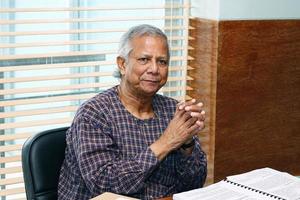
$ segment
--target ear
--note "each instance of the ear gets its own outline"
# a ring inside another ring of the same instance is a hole
[[[117,59],[117,64],[120,72],[122,76],[125,74],[126,64],[126,60],[122,57],[118,56]]]

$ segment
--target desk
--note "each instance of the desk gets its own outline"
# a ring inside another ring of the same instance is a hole
[[[134,198],[132,198],[116,194],[110,192],[106,192],[98,196],[91,199],[89,200],[116,200],[122,198],[120,199],[132,200],[130,199],[137,200]],[[156,200],[172,200],[172,197],[167,197],[158,199]]]

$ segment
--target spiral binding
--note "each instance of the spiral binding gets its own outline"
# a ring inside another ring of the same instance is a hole
[[[279,197],[275,195],[270,194],[266,192],[255,189],[248,186],[244,185],[231,181],[226,178],[227,179],[223,180],[229,183],[243,188],[251,191],[257,192],[261,194],[275,199],[282,200],[287,200],[287,199],[280,197]]]

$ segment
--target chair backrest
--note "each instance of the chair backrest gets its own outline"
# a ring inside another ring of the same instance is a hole
[[[27,200],[52,200],[57,199],[57,189],[60,169],[65,156],[66,140],[66,132],[69,127],[60,128],[44,131],[39,133],[29,138],[24,144],[22,148],[22,162],[23,174],[26,192]]]

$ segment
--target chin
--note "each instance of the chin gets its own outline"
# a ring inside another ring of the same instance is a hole
[[[152,96],[156,94],[163,85],[159,84],[148,84],[146,85],[139,85],[141,86],[140,88],[141,92],[145,94],[147,96]]]
[[[153,89],[146,89],[142,90],[146,97],[147,96],[153,96],[157,93],[160,88],[157,88]]]
[[[146,91],[142,92],[146,95],[144,96],[154,96],[157,92],[159,90],[154,90],[156,91]]]

